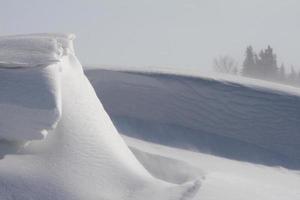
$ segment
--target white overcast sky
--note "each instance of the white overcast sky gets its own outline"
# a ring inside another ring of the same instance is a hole
[[[251,43],[256,51],[270,44],[278,55],[279,62],[283,61],[288,65],[294,64],[300,70],[300,0],[294,0],[117,0],[8,0],[1,0],[0,7],[0,35],[39,32],[74,32],[77,36],[75,43],[77,54],[83,64],[111,64],[193,66],[205,68],[210,67],[213,58],[219,55],[230,55],[242,62],[245,47]]]

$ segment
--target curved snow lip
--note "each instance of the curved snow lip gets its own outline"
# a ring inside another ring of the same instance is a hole
[[[41,33],[37,34],[20,35],[8,36],[0,36],[0,68],[7,68],[11,69],[20,68],[37,67],[46,66],[55,63],[60,62],[63,56],[70,54],[74,54],[74,50],[72,41],[74,40],[75,36],[74,34],[48,33]]]

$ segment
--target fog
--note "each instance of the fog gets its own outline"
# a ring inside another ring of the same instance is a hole
[[[49,1],[29,0],[25,1],[9,0],[1,2],[0,13],[0,35],[40,32],[74,32],[77,36],[76,45],[78,57],[84,65],[96,65],[101,64],[145,66],[165,66],[192,67],[204,69],[212,69],[213,59],[221,55],[228,55],[235,59],[240,67],[243,63],[246,46],[251,45],[258,51],[270,45],[276,54],[278,64],[284,63],[288,69],[292,64],[296,69],[300,69],[300,61],[299,57],[300,47],[299,43],[300,27],[299,17],[300,13],[300,2],[296,0],[254,0],[250,1],[232,0],[223,1],[219,0],[138,0],[119,1],[111,0],[55,0]]]

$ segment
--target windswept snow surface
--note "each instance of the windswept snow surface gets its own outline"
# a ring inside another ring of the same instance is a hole
[[[184,75],[177,72],[156,71],[118,70],[100,69],[88,69],[85,73],[93,85],[105,108],[123,137],[138,159],[152,175],[174,183],[184,182],[197,177],[201,180],[201,188],[194,198],[205,200],[266,200],[300,200],[300,158],[300,94],[296,88],[247,79],[222,78]]]
[[[179,185],[158,179],[151,175],[134,156],[118,133],[95,93],[93,88],[84,74],[81,66],[74,53],[72,45],[73,36],[60,34],[34,34],[36,35],[9,37],[1,38],[0,52],[2,51],[0,59],[1,63],[0,74],[1,82],[0,106],[1,110],[0,117],[0,150],[7,154],[0,162],[0,200],[51,200],[55,199],[64,200],[97,200],[101,199],[110,200],[154,200],[184,200],[193,198],[200,186],[199,180],[185,179],[189,182]],[[16,51],[21,57],[12,55]],[[14,145],[20,148],[16,152]],[[23,147],[23,141],[27,141]],[[56,52],[63,52],[57,55]],[[49,134],[44,134],[46,130]],[[40,137],[41,133],[45,137]]]
[[[167,72],[131,71],[114,71],[99,69],[85,71],[104,106],[103,107],[74,53],[73,42],[74,34],[35,34],[31,35],[10,36],[0,37],[0,199],[7,200],[100,200],[183,200],[192,199],[215,200],[254,200],[296,200],[300,199],[300,145],[300,92],[295,88],[261,82],[257,83],[249,79],[230,81],[226,79],[207,78]],[[122,139],[117,130],[124,134]]]
[[[300,92],[295,88],[261,82],[253,83],[253,80],[245,79],[233,81],[224,80],[217,80],[213,78],[194,77],[164,73],[153,73],[114,71],[96,69],[85,72],[92,83],[103,103],[107,111],[121,132],[127,135],[136,137],[163,144],[190,149],[200,150],[209,153],[235,159],[271,165],[276,165],[300,169]]]

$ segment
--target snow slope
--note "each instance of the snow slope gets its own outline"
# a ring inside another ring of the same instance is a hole
[[[0,70],[1,84],[0,106],[1,110],[0,119],[0,150],[4,157],[0,161],[0,199],[9,200],[51,200],[55,199],[68,200],[118,199],[127,200],[153,199],[170,200],[183,200],[192,198],[199,189],[201,183],[197,180],[179,185],[158,179],[153,177],[134,156],[118,133],[95,93],[93,88],[84,74],[82,68],[75,55],[72,44],[73,36],[61,34],[36,34],[27,36],[4,37],[0,39],[0,60]],[[12,55],[16,51],[21,57]]]
[[[254,200],[296,200],[300,199],[300,186],[299,143],[300,131],[299,118],[300,98],[299,91],[295,88],[272,84],[248,79],[234,80],[234,77],[222,78],[184,75],[180,72],[153,71],[130,69],[116,70],[100,69],[87,69],[85,72],[93,85],[117,128],[123,135],[125,141],[138,159],[153,176],[174,183],[182,183],[196,178],[201,180],[201,187],[194,199],[209,200]]]
[[[126,71],[114,71],[103,69],[89,69],[86,73],[109,114],[115,123],[119,131],[126,135],[170,146],[196,150],[224,157],[275,166],[282,166],[296,169],[300,169],[300,93],[296,88],[273,84],[246,79],[230,81],[228,79],[218,80],[214,78],[181,75],[169,73]]]

